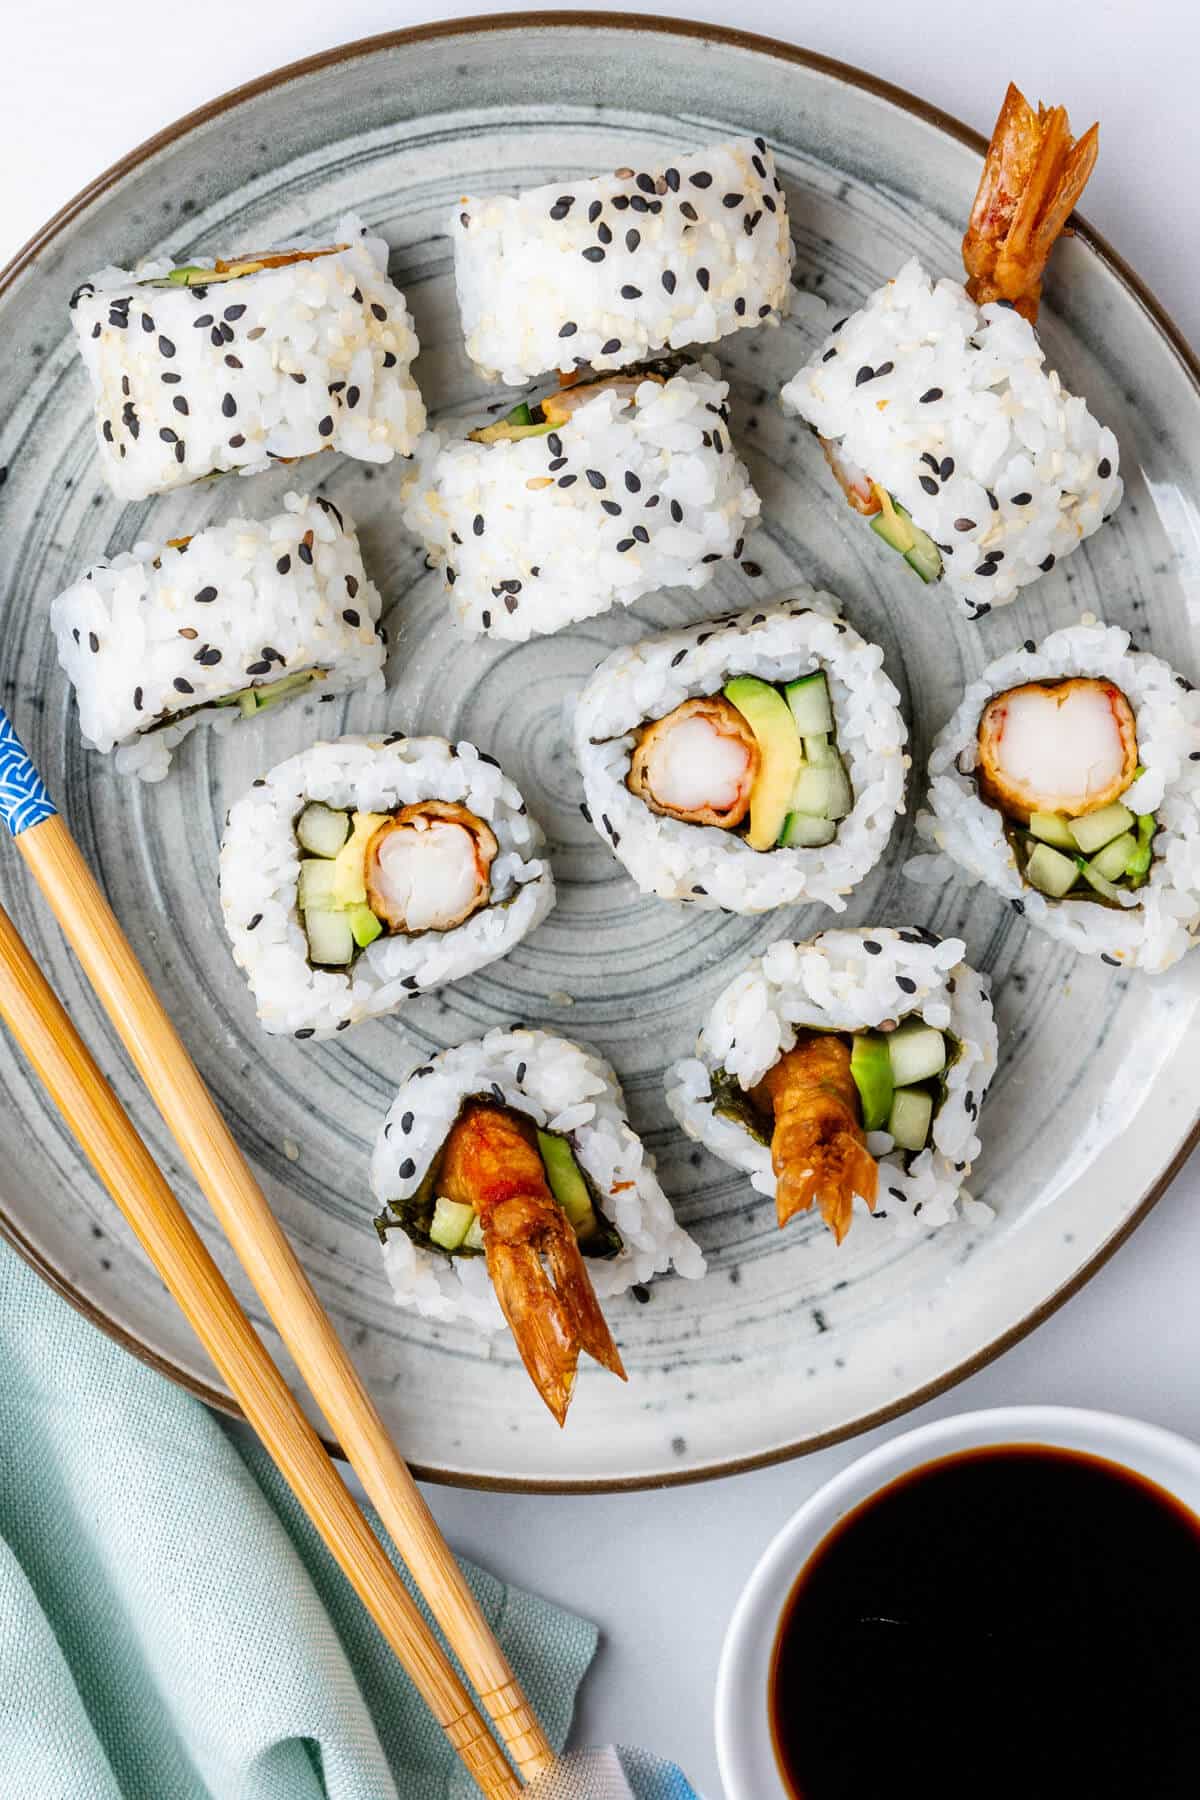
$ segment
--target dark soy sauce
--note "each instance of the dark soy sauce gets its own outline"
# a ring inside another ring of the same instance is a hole
[[[862,1504],[830,1533],[802,1572],[783,1610],[774,1652],[769,1700],[775,1750],[786,1788],[801,1800],[1101,1800],[1196,1800],[1200,1793],[1200,1519],[1154,1484],[1100,1458],[1039,1446],[1015,1445],[964,1453],[917,1468]]]

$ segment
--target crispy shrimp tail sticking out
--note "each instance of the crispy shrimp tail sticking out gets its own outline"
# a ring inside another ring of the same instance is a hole
[[[479,1103],[470,1105],[453,1128],[444,1153],[438,1185],[445,1197],[474,1207],[480,1219],[489,1274],[506,1319],[529,1376],[561,1427],[566,1420],[581,1349],[624,1380],[625,1370],[597,1300],[573,1231],[551,1193],[531,1129],[506,1109]]]
[[[963,247],[963,259],[969,278],[966,289],[977,303],[1009,300],[1030,322],[1036,319],[1041,291],[1041,277],[1052,249],[1087,184],[1098,154],[1098,126],[1094,123],[1078,141],[1072,139],[1065,107],[1033,109],[1014,84],[1010,84],[990,142]]]
[[[773,1113],[772,1162],[777,1181],[777,1217],[781,1228],[798,1212],[810,1209],[815,1201],[839,1245],[851,1225],[853,1196],[859,1193],[873,1211],[879,1170],[866,1146],[848,1046],[840,1036],[816,1033],[801,1040],[770,1069],[754,1095],[760,1105]]]

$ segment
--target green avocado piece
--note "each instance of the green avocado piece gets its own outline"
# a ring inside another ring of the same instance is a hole
[[[539,1150],[553,1194],[578,1237],[588,1235],[596,1224],[595,1211],[589,1190],[569,1144],[565,1138],[539,1129],[537,1134]]]
[[[347,920],[356,945],[361,949],[367,947],[384,932],[382,923],[368,905],[362,904],[349,909],[347,913]]]
[[[775,847],[789,813],[793,810],[792,797],[803,763],[802,745],[791,708],[777,688],[755,677],[741,675],[724,686],[724,695],[749,723],[761,751],[761,765],[750,796],[750,823],[746,841],[753,850],[765,851]]]
[[[851,1057],[851,1072],[857,1087],[861,1104],[863,1129],[867,1131],[882,1130],[886,1124],[892,1106],[894,1086],[888,1041],[883,1033],[865,1031],[855,1034]]]

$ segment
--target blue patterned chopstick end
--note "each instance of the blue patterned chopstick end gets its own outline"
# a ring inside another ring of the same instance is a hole
[[[44,783],[16,734],[4,709],[0,706],[0,814],[14,837],[54,815],[56,811]]]

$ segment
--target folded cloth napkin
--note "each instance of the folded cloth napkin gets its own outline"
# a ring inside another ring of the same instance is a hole
[[[92,1328],[0,1242],[0,1794],[7,1800],[467,1800],[478,1793],[278,1474],[258,1446]],[[577,1687],[595,1652],[594,1626],[470,1567],[467,1575],[556,1747],[566,1738]],[[645,1799],[678,1790],[646,1785]]]

